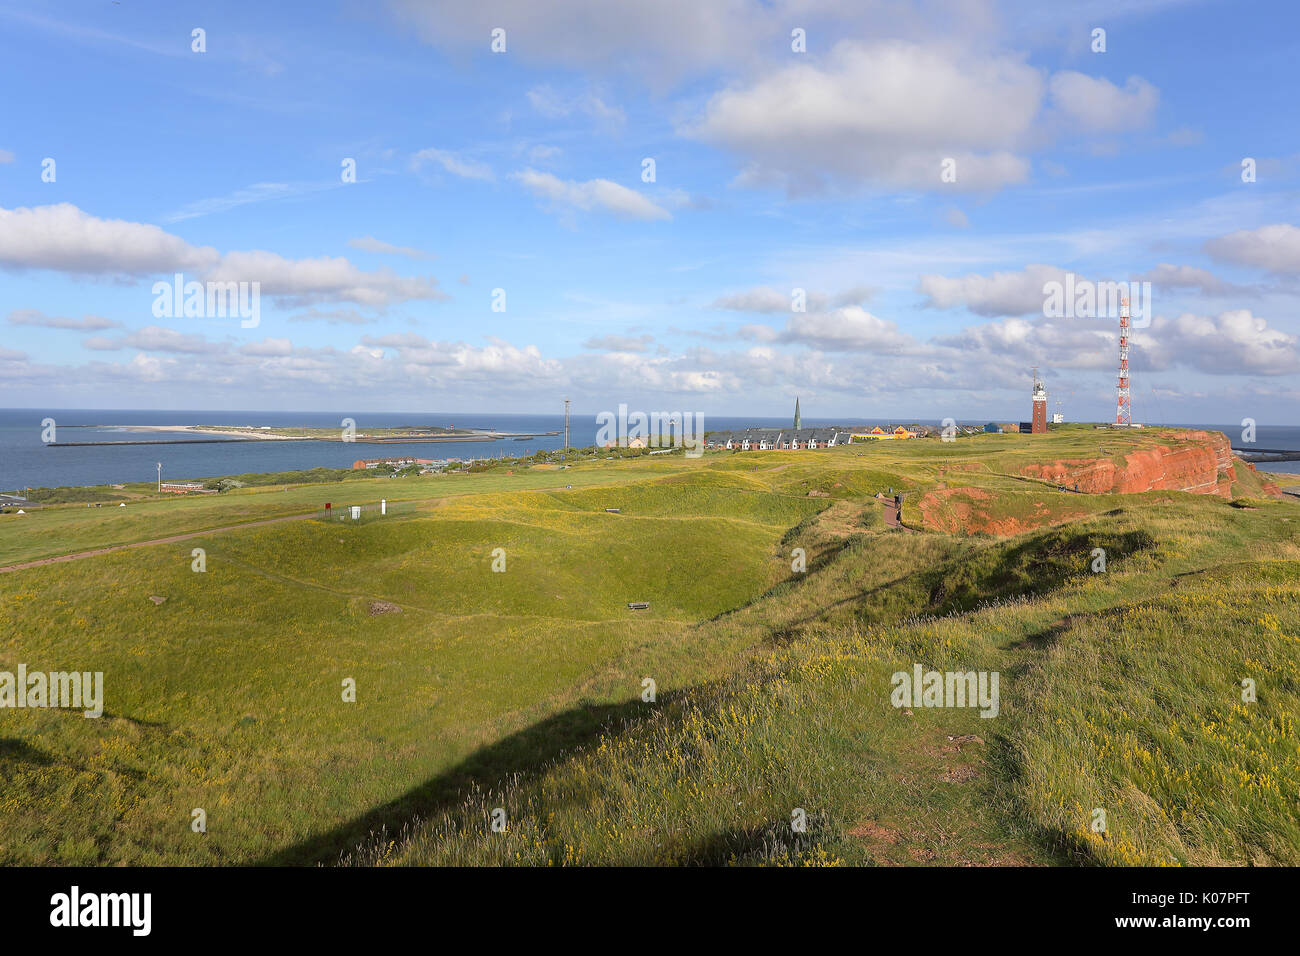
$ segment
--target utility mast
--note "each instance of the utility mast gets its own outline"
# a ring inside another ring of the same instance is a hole
[[[1117,385],[1117,406],[1115,426],[1131,427],[1130,381],[1129,374],[1129,333],[1130,329],[1129,300],[1124,296],[1121,300],[1120,319],[1119,357],[1119,367]]]

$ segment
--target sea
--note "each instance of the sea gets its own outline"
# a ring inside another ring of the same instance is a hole
[[[0,409],[0,492],[19,493],[29,487],[83,486],[156,480],[160,461],[164,480],[192,480],[246,473],[293,471],[318,467],[349,468],[357,458],[402,457],[475,459],[527,455],[543,450],[558,450],[563,444],[564,415],[556,414],[294,412],[159,410]],[[559,433],[517,440],[392,443],[377,444],[316,441],[275,441],[219,442],[208,436],[136,430],[149,425],[218,425],[340,427],[345,418],[354,419],[358,433],[374,427],[443,426],[510,433]],[[1255,447],[1300,451],[1300,426],[1257,425]],[[738,430],[747,427],[788,427],[790,418],[704,416],[706,431]],[[58,442],[106,442],[185,438],[185,444],[50,446],[42,438],[44,419],[54,418]],[[576,447],[593,446],[599,426],[594,415],[571,415],[571,444]],[[822,420],[810,417],[803,420],[805,428],[828,425],[867,426],[897,424],[895,420],[839,418]],[[1241,448],[1241,425],[1193,425],[1180,426],[1223,431]],[[1261,464],[1263,470],[1300,474],[1300,461]],[[908,422],[940,426],[938,420],[912,419]]]

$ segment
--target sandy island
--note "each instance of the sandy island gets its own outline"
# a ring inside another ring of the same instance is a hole
[[[189,432],[226,437],[238,436],[261,440],[305,440],[295,437],[262,432],[253,427],[246,430],[242,427],[234,426],[224,429],[194,425],[133,425],[129,426],[116,426],[127,432]]]

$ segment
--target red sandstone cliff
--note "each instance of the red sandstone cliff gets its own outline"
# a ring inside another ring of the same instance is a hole
[[[1180,442],[1176,445],[1161,445],[1126,452],[1122,456],[1091,459],[1068,460],[1025,466],[1019,471],[1023,475],[1043,479],[1073,488],[1076,482],[1080,491],[1091,493],[1135,493],[1156,490],[1173,490],[1234,498],[1234,487],[1240,480],[1236,468],[1247,464],[1234,459],[1227,436],[1217,432],[1187,431],[1172,436]],[[1276,489],[1265,483],[1263,491],[1274,495]]]

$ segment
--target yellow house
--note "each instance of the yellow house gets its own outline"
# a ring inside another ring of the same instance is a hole
[[[851,434],[851,441],[865,440],[883,440],[916,438],[917,434],[909,431],[901,425],[888,432],[879,426],[874,426],[870,432]]]

